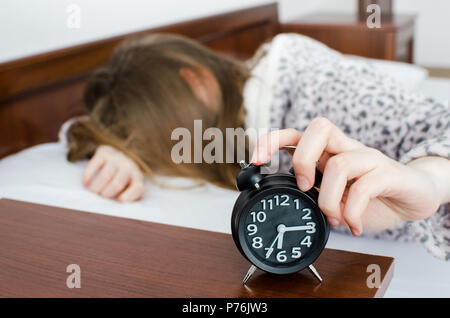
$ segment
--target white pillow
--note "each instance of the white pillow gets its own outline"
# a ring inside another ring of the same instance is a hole
[[[417,92],[423,94],[423,95],[432,97],[438,100],[443,102],[447,101],[450,108],[450,79],[446,78],[437,78],[429,77],[423,81],[417,89]]]
[[[414,91],[418,89],[420,85],[428,76],[428,72],[425,68],[415,65],[407,63],[375,59],[366,58],[358,56],[350,55],[345,55],[349,58],[358,61],[363,61],[367,62],[371,64],[377,69],[393,78],[408,91]]]

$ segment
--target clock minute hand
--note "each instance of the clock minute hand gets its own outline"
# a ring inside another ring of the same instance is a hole
[[[284,228],[284,232],[291,231],[296,231],[309,230],[313,228],[310,226],[293,226],[291,227],[286,227]]]
[[[287,227],[283,224],[281,224],[277,227],[277,231],[282,235],[279,235],[277,246],[278,249],[282,249],[283,243],[284,233],[288,231],[294,231],[309,230],[313,228],[309,226],[297,226]]]

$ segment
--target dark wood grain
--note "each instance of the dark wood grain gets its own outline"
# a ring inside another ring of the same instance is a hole
[[[284,23],[281,26],[283,32],[291,32],[300,33],[313,38],[324,43],[330,47],[343,53],[348,54],[358,55],[371,58],[402,61],[410,63],[413,63],[413,53],[414,25],[415,17],[412,15],[395,15],[388,21],[381,21],[381,28],[368,28],[365,20],[361,22],[356,14],[316,13]]]
[[[383,295],[393,275],[393,258],[330,249],[326,249],[314,264],[324,279],[321,284],[307,271],[285,276],[273,275],[257,271],[245,287],[241,282],[250,264],[238,252],[230,235],[226,234],[199,230],[70,210],[3,199],[0,202],[0,297],[379,297]],[[81,289],[66,288],[66,267],[70,264],[78,264],[81,268]],[[366,287],[367,275],[366,269],[369,264],[379,264],[382,275],[382,283],[379,289]]]
[[[126,38],[138,34],[156,32],[166,32],[182,34],[197,40],[220,53],[240,59],[248,59],[263,42],[276,34],[279,30],[277,4],[269,4],[261,6],[221,14],[123,35],[32,56],[0,64],[0,158],[35,144],[57,140],[57,132],[64,121],[76,114],[82,114],[86,112],[82,99],[83,86],[90,73],[106,61],[115,47]]]

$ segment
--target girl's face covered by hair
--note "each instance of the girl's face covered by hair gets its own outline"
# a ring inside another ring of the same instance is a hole
[[[236,62],[222,57],[193,41],[179,36],[159,34],[153,34],[129,39],[116,49],[106,66],[96,72],[88,82],[85,92],[85,103],[90,112],[90,119],[74,125],[69,133],[71,141],[69,152],[69,160],[78,160],[93,150],[97,144],[107,144],[115,147],[132,157],[146,173],[155,172],[168,175],[186,176],[209,181],[227,187],[233,187],[235,175],[239,169],[238,164],[176,164],[171,159],[171,149],[176,142],[171,139],[172,132],[179,127],[187,128],[193,137],[194,120],[202,120],[202,128],[217,127],[225,134],[225,128],[244,127],[242,90],[248,75],[248,69]]]

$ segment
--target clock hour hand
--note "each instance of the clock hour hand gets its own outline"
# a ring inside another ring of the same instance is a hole
[[[277,249],[282,249],[283,244],[284,232],[280,232],[280,236],[277,243]]]
[[[279,224],[277,228],[278,235],[277,233],[277,235],[272,243],[269,248],[267,248],[266,258],[269,258],[272,253],[274,249],[273,247],[274,247],[275,242],[279,242],[277,244],[277,248],[280,249],[282,249],[283,241],[284,234],[286,226],[283,224]]]
[[[290,231],[294,231],[309,230],[313,228],[310,226],[297,226],[287,227],[283,224],[280,224],[277,228],[278,233],[279,231],[279,236],[277,246],[278,249],[282,249],[283,243],[284,233]]]
[[[305,231],[313,229],[313,227],[307,225],[305,226],[297,226],[287,227],[283,224],[280,224],[277,228],[278,234],[271,246],[270,246],[266,255],[266,259],[270,256],[273,251],[273,246],[276,240],[277,242],[277,247],[278,249],[282,249],[283,243],[284,233],[290,231],[300,231],[305,230]]]
[[[280,234],[281,234],[277,243],[277,247],[278,249],[282,249],[283,243],[284,234],[286,227],[284,224],[280,224],[279,226],[278,224],[277,230],[279,233]]]

